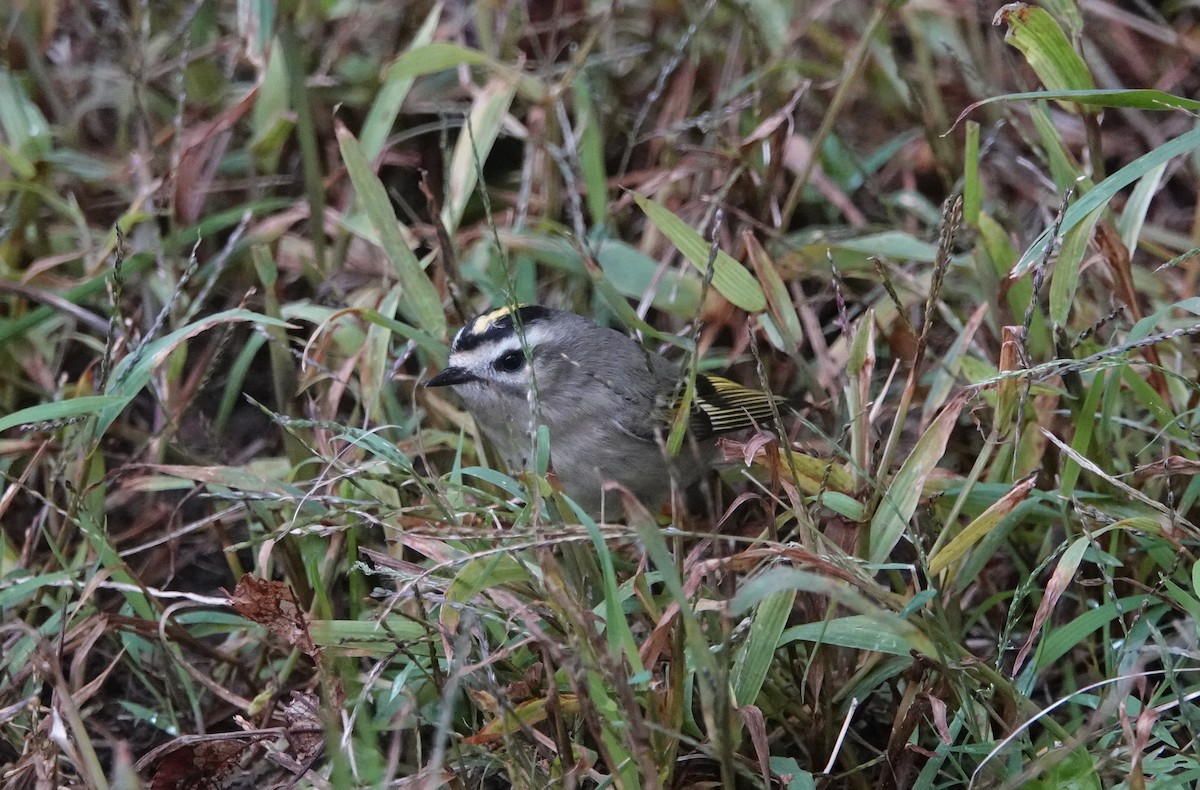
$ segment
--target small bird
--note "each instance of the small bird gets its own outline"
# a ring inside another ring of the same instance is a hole
[[[683,392],[683,375],[676,365],[622,333],[576,314],[537,305],[524,305],[485,312],[459,330],[452,343],[448,366],[424,384],[428,387],[452,387],[511,472],[530,468],[536,425],[548,426],[551,468],[565,493],[590,515],[617,519],[622,511],[618,494],[605,490],[605,483],[617,482],[653,511],[663,504],[673,489],[684,490],[708,471],[716,451],[714,435],[769,422],[783,398],[715,376],[697,373],[687,438],[677,456],[667,454],[666,437]]]

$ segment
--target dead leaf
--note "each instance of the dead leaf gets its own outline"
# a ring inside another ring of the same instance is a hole
[[[761,711],[757,706],[751,704],[740,707],[738,711],[745,725],[759,761],[759,765],[765,788],[771,784],[770,749],[765,719]]]
[[[1054,570],[1046,586],[1045,593],[1037,611],[1027,639],[1016,658],[1012,672],[1013,676],[1017,675],[1028,655],[1041,629],[1069,584],[1073,580],[1089,544],[1090,538],[1082,537],[1076,539],[1063,553]]]
[[[256,87],[248,91],[241,101],[226,110],[210,121],[185,131],[180,144],[181,152],[174,171],[174,200],[176,217],[182,225],[192,225],[200,218],[205,202],[223,159],[233,129],[246,113],[254,106],[258,92]]]
[[[251,744],[241,740],[220,740],[188,744],[170,752],[159,763],[150,784],[151,790],[209,790],[223,786],[223,781],[239,769],[239,758]]]
[[[230,606],[239,614],[248,619],[265,626],[289,645],[296,647],[308,655],[316,656],[316,649],[308,629],[306,616],[299,606],[290,587],[282,582],[257,579],[246,573],[239,582],[233,593],[228,593]]]
[[[1180,456],[1174,455],[1161,460],[1140,466],[1135,469],[1134,481],[1140,484],[1153,477],[1172,475],[1194,476],[1200,473],[1200,462]]]
[[[292,691],[292,699],[283,710],[283,716],[286,726],[286,735],[289,745],[289,752],[299,765],[308,765],[324,748],[324,729],[320,714],[320,704],[317,695],[306,692]]]

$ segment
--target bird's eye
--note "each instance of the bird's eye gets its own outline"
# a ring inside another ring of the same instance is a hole
[[[511,350],[497,358],[493,363],[493,367],[499,371],[512,373],[520,370],[525,364],[525,357],[522,351],[518,350]]]

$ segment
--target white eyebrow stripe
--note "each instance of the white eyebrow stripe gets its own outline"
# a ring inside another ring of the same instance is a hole
[[[449,361],[452,366],[471,370],[486,366],[501,353],[502,343],[493,343],[476,347],[466,351],[457,351],[452,353]]]
[[[475,370],[488,366],[496,359],[513,350],[522,351],[522,346],[519,336],[515,334],[510,335],[465,351],[452,352],[449,363],[456,367]],[[548,336],[547,327],[540,324],[533,324],[526,327],[524,332],[526,344],[531,350],[544,343]]]

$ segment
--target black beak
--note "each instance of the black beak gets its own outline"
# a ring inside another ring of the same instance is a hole
[[[449,366],[424,383],[424,387],[435,387],[454,386],[478,380],[477,376],[466,369],[459,367]]]

